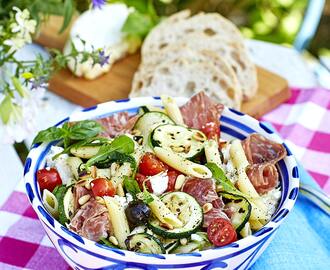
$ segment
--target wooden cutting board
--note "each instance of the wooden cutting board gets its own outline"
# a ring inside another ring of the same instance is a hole
[[[49,86],[50,90],[79,105],[86,107],[92,106],[96,104],[111,100],[127,98],[131,88],[131,81],[140,61],[140,55],[136,54],[127,57],[115,63],[109,72],[101,77],[91,81],[84,79],[75,77],[69,70],[65,69],[60,71],[52,77]],[[245,113],[258,118],[276,107],[285,101],[290,97],[290,91],[288,87],[288,82],[283,78],[278,75],[271,72],[260,67],[257,67],[258,81],[259,86],[258,91],[255,97],[248,101],[243,103],[241,110]],[[59,36],[57,30],[61,24],[60,18],[52,17],[48,23],[44,25],[36,41],[43,46],[60,49],[63,47],[68,35],[68,31]]]

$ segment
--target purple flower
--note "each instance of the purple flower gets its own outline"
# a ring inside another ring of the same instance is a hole
[[[109,62],[110,55],[106,55],[104,50],[100,50],[99,52],[99,56],[97,57],[99,57],[98,62],[101,66],[102,67],[106,64],[110,63]]]
[[[101,9],[102,7],[106,2],[106,0],[92,0],[92,6],[94,9],[97,8]]]
[[[30,80],[31,86],[31,90],[35,90],[41,88],[46,88],[48,85],[46,81],[46,77],[42,76],[40,77],[39,78]]]

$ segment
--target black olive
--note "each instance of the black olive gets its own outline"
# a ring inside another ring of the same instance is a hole
[[[133,201],[129,203],[125,211],[125,213],[130,224],[133,225],[141,225],[146,224],[151,214],[151,210],[150,209],[146,204],[139,200],[135,201]]]

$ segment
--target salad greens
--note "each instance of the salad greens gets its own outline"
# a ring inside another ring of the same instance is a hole
[[[32,144],[48,142],[59,140],[64,142],[64,148],[68,147],[73,141],[85,140],[96,136],[103,131],[103,128],[98,122],[90,120],[85,120],[75,123],[70,123],[66,122],[62,127],[51,127],[45,130],[40,131],[34,139]]]

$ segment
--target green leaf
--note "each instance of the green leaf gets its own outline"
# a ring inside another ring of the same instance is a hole
[[[3,123],[3,124],[7,124],[9,121],[11,114],[13,110],[13,104],[10,96],[8,94],[2,101],[0,105],[0,116]]]
[[[33,144],[47,142],[51,142],[57,140],[63,139],[64,135],[64,133],[62,129],[57,127],[50,127],[50,128],[40,131],[34,139],[32,143]]]
[[[239,195],[245,197],[247,196],[245,195],[238,190],[234,185],[226,176],[222,169],[214,163],[208,163],[204,165],[209,168],[211,170],[213,178],[216,180],[217,184],[220,184],[223,188],[224,191]]]
[[[69,127],[65,126],[62,128],[67,129],[69,134],[68,137],[73,140],[83,140],[89,138],[94,137],[103,131],[103,128],[98,122],[90,120],[85,120],[76,123],[73,125]]]
[[[63,15],[64,17],[62,25],[60,31],[59,29],[59,33],[62,33],[68,26],[69,25],[73,15],[75,9],[74,8],[74,1],[72,0],[65,0],[63,8],[64,9],[64,13]]]
[[[148,14],[144,14],[137,11],[133,11],[135,12],[130,13],[124,24],[122,28],[122,32],[127,33],[125,34],[143,37],[145,37],[154,26],[155,25],[152,19]]]
[[[125,135],[120,135],[122,136],[117,137],[113,140],[109,146],[112,150],[113,151],[117,151],[123,153],[130,154],[134,152],[134,143],[132,139]]]
[[[150,193],[149,192],[146,186],[146,181],[144,181],[143,184],[143,186],[142,199],[145,204],[147,204],[151,203],[154,199]]]
[[[136,180],[132,178],[130,178],[126,176],[123,183],[124,185],[124,187],[128,193],[129,193],[135,198],[138,193],[141,193],[141,190]]]
[[[53,191],[53,193],[57,200],[59,205],[58,207],[59,217],[59,221],[62,225],[66,225],[65,224],[68,220],[65,214],[64,209],[64,202],[63,202],[65,194],[69,187],[70,188],[72,187],[70,186],[68,187],[64,185],[60,185],[62,186],[57,186]]]
[[[90,165],[87,161],[86,165],[87,167],[93,165],[94,165],[99,168],[109,168],[113,162],[119,163],[122,164],[125,162],[131,163],[130,164],[132,169],[135,173],[135,171],[137,167],[135,159],[130,155],[118,152],[119,151],[114,151],[110,152],[105,156],[101,159],[97,160],[97,161]]]

